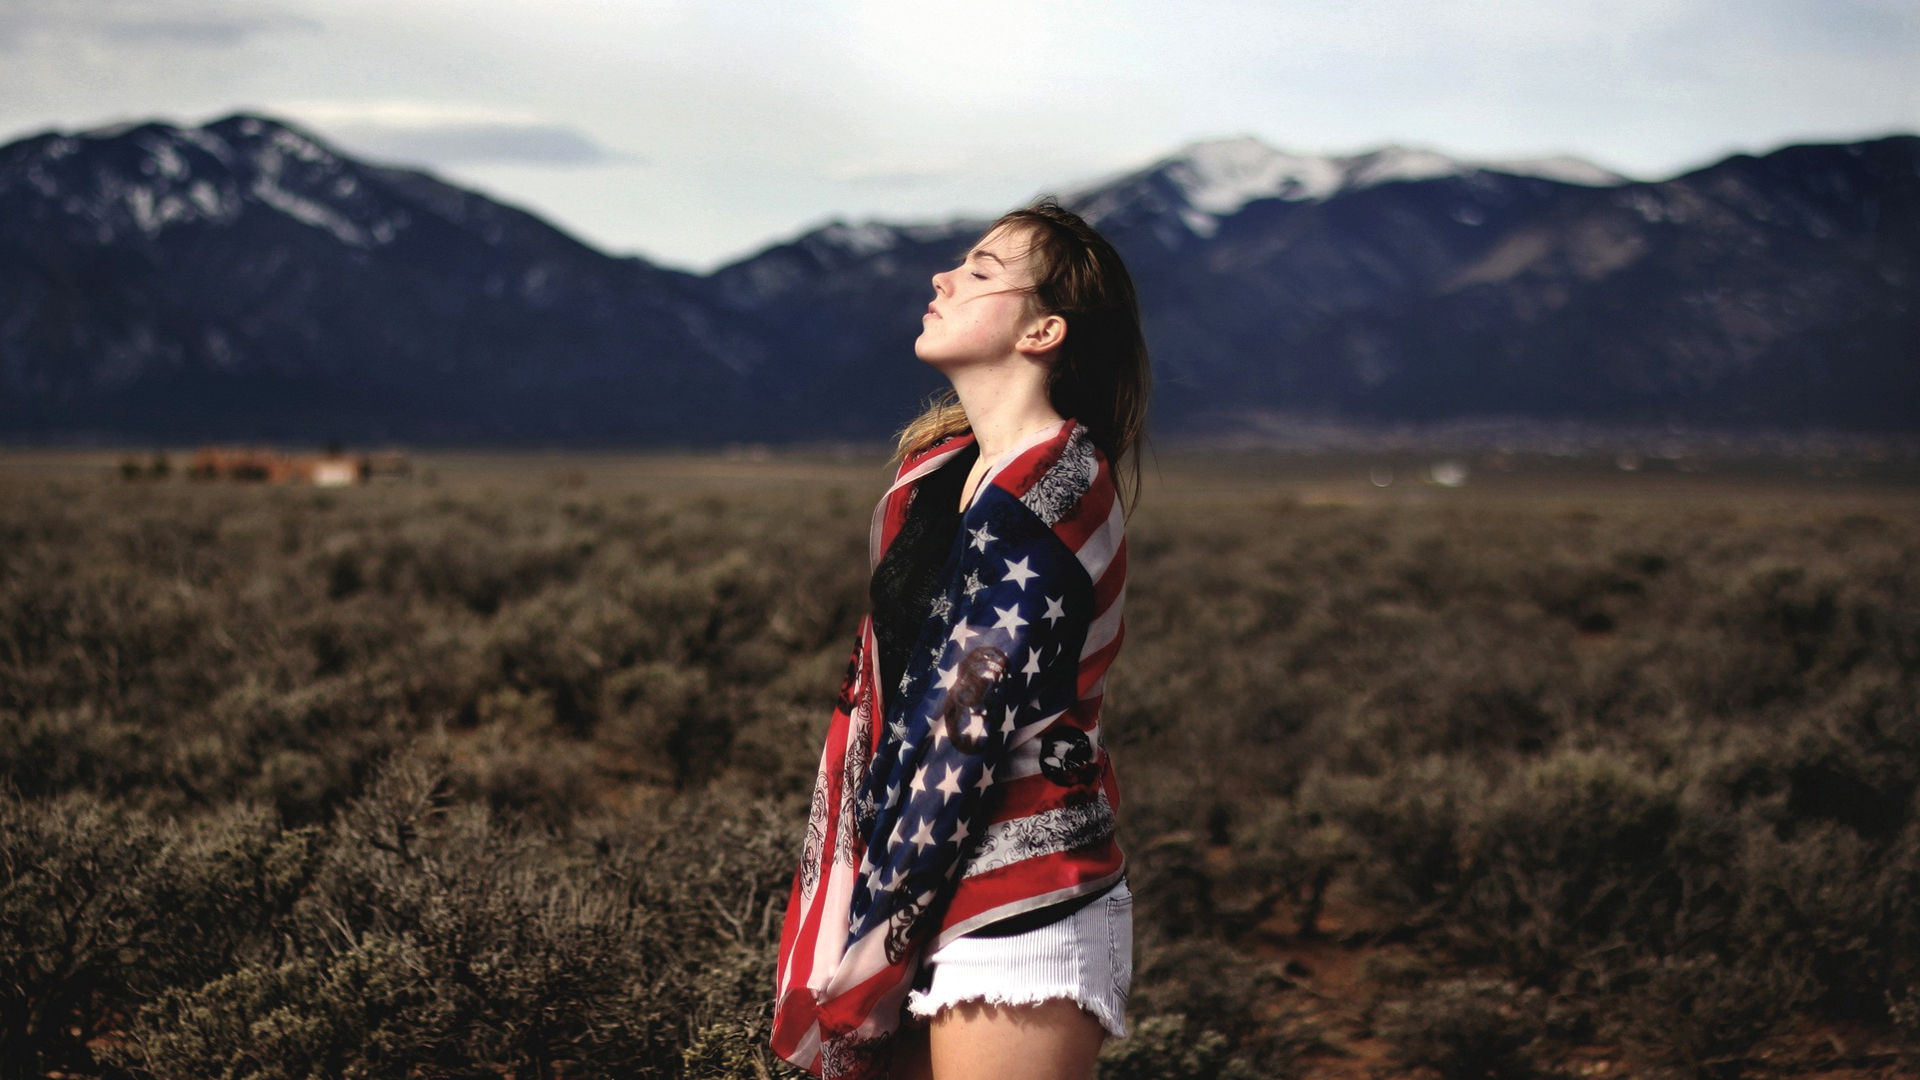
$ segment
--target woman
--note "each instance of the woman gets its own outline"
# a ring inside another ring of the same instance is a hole
[[[1124,1036],[1123,1007],[1131,975],[1131,900],[1113,827],[1117,792],[1099,721],[1107,668],[1120,646],[1126,554],[1119,468],[1135,498],[1149,374],[1132,282],[1114,248],[1077,216],[1048,201],[1001,217],[954,269],[937,274],[915,353],[950,379],[953,390],[902,431],[898,477],[876,508],[870,536],[874,613],[863,622],[827,738],[801,861],[781,938],[773,1046],[781,1056],[825,1077],[1088,1078],[1103,1038]]]

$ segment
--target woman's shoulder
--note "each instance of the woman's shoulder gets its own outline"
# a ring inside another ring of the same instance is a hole
[[[1090,523],[1103,522],[1118,505],[1117,492],[1109,463],[1081,423],[1070,422],[1056,436],[1033,447],[1001,471],[995,481],[1052,528],[1081,518]]]
[[[1123,580],[1125,520],[1114,479],[1105,457],[1078,423],[1072,423],[1055,435],[1022,452],[989,481],[998,494],[975,501],[962,525],[970,531],[984,524],[994,535],[1025,536],[1024,542],[1056,545],[1094,581],[1112,583]]]
[[[906,454],[901,460],[895,474],[896,481],[923,464],[933,459],[963,451],[974,444],[974,437],[970,431],[963,431],[945,437],[921,449]]]

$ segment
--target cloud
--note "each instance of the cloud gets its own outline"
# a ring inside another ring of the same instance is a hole
[[[524,114],[390,101],[386,103],[313,103],[288,105],[279,110],[306,123],[350,151],[376,159],[432,166],[509,163],[564,167],[636,163],[635,157],[610,149],[581,129]]]
[[[0,50],[12,50],[42,42],[88,40],[114,45],[166,44],[197,48],[233,48],[261,35],[284,31],[319,31],[323,24],[313,18],[284,11],[271,4],[244,4],[226,0],[189,0],[168,4],[120,0],[9,0],[0,11]]]
[[[337,125],[328,129],[338,142],[372,158],[431,165],[513,162],[557,166],[585,166],[629,162],[633,159],[611,151],[576,129],[561,124],[547,124],[466,122],[404,128],[362,124]]]
[[[827,164],[819,170],[821,176],[828,181],[854,184],[877,185],[911,185],[953,181],[966,175],[969,170],[969,163],[950,157],[921,157],[884,153],[845,159]]]
[[[136,43],[165,42],[183,45],[220,48],[236,46],[255,36],[286,29],[317,30],[322,25],[315,20],[285,15],[213,15],[197,17],[154,18],[132,18],[102,23],[92,28],[100,37],[114,41]]]

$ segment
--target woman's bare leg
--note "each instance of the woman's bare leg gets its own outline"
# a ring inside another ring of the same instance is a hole
[[[927,1041],[932,1080],[1091,1080],[1099,1051],[1107,1032],[1095,1018],[1070,1000],[1057,999],[1026,1006],[1003,1006],[974,1001],[963,1002],[941,1011],[930,1023]]]

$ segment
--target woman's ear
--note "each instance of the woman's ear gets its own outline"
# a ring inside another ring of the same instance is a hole
[[[1065,339],[1067,332],[1067,321],[1059,314],[1046,314],[1035,319],[1015,345],[1016,351],[1032,359],[1052,359],[1047,354],[1054,353]]]

